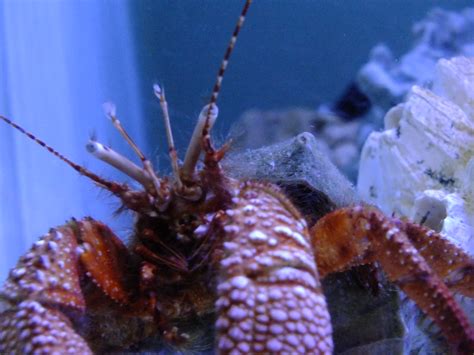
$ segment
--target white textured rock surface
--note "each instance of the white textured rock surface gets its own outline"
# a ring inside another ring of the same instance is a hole
[[[415,86],[411,89],[406,102],[395,107],[386,114],[384,122],[386,131],[375,132],[370,135],[362,151],[357,189],[361,198],[380,207],[387,214],[394,213],[399,216],[405,216],[417,222],[422,222],[432,228],[439,231],[470,254],[474,253],[474,58],[457,57],[450,60],[440,60],[437,65],[434,92]],[[414,351],[421,354],[444,353],[446,345],[439,342],[439,338],[429,331],[430,325],[416,310],[411,302],[404,302],[404,317],[409,331],[406,352]],[[466,312],[474,323],[474,302],[464,298],[461,302]]]
[[[385,117],[385,131],[371,134],[363,148],[358,183],[358,190],[362,198],[381,207],[385,213],[406,216],[418,222],[424,219],[432,227],[439,230],[449,236],[455,236],[455,242],[470,250],[474,250],[474,215],[472,191],[473,187],[474,145],[474,58],[459,57],[451,60],[440,60],[437,66],[437,78],[434,86],[437,93],[415,86],[411,90],[407,102],[399,105],[390,110]]]
[[[383,125],[383,118],[388,110],[397,104],[403,101],[414,84],[423,87],[431,86],[434,79],[436,63],[443,58],[450,58],[458,56],[474,56],[474,8],[470,7],[458,12],[448,11],[437,8],[433,9],[420,21],[412,27],[413,38],[411,50],[402,55],[394,55],[386,44],[380,44],[372,49],[369,60],[359,71],[356,78],[356,83],[363,93],[369,98],[372,105],[368,114],[360,120],[359,143],[365,141],[368,132],[381,129]],[[452,85],[450,90],[458,90],[457,86],[463,85],[460,81],[458,85]],[[442,83],[443,79],[438,75],[437,82]],[[449,72],[450,68],[446,66],[442,70]],[[463,99],[458,94],[459,100]]]

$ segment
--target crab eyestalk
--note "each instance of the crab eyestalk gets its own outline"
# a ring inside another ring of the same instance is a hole
[[[133,179],[137,181],[147,189],[153,186],[153,182],[143,169],[138,166],[134,163],[125,157],[116,152],[112,149],[94,140],[90,140],[86,146],[87,151],[93,155],[100,160],[114,167],[118,170],[124,173]]]
[[[217,105],[213,104],[204,106],[200,114],[197,122],[187,150],[183,165],[181,170],[182,176],[188,179],[192,179],[198,159],[202,150],[202,139],[203,131],[207,123],[210,129],[214,124],[217,118],[219,111]],[[209,121],[207,122],[206,121],[209,114]]]

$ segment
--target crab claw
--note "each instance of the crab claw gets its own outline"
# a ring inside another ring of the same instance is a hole
[[[90,218],[79,221],[73,220],[66,225],[53,229],[34,244],[31,248],[19,261],[0,290],[0,302],[4,309],[0,316],[0,353],[65,353],[69,352],[85,354],[92,353],[87,341],[76,332],[75,328],[82,328],[81,320],[91,317],[91,309],[96,305],[107,304],[107,299],[116,304],[125,304],[129,302],[129,293],[126,287],[127,272],[130,262],[128,251],[120,240],[108,227]],[[88,330],[87,335],[94,334],[94,329]],[[101,294],[97,298],[97,290]],[[96,287],[90,287],[92,282]]]
[[[0,314],[0,353],[31,354],[52,354],[60,353],[93,354],[86,342],[73,329],[70,321],[62,312],[42,305],[38,301],[28,300],[22,302],[6,311]]]
[[[9,276],[0,292],[0,298],[15,303],[28,299],[33,299],[39,303],[81,311],[85,311],[85,302],[80,285],[79,268],[79,262],[76,252],[78,246],[76,238],[71,228],[65,226],[55,229],[51,229],[49,233],[35,242],[29,251],[21,257],[15,268],[11,270]]]

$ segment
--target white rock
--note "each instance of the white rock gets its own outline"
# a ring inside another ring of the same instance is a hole
[[[367,140],[362,152],[358,182],[358,190],[362,198],[380,207],[385,213],[406,216],[417,222],[422,221],[431,227],[440,231],[472,254],[474,250],[474,206],[473,202],[474,182],[474,58],[459,57],[449,60],[440,60],[437,65],[434,92],[415,86],[411,89],[406,102],[396,106],[388,112],[384,119],[385,131],[372,133]]]

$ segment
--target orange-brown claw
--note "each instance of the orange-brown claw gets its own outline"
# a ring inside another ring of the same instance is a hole
[[[10,273],[9,277],[0,291],[0,300],[4,301],[6,310],[0,314],[0,346],[1,352],[26,353],[44,353],[57,352],[90,353],[89,345],[74,331],[73,324],[79,326],[93,346],[96,333],[101,329],[100,325],[85,326],[77,320],[101,319],[106,316],[119,318],[118,307],[113,301],[129,305],[129,288],[134,285],[127,283],[128,269],[131,265],[129,253],[121,241],[102,223],[88,218],[80,221],[73,220],[66,225],[53,229],[34,244],[28,253],[21,257],[17,265]],[[129,332],[123,331],[124,336],[120,339],[125,342],[129,333],[133,335],[137,327],[128,325],[128,313],[121,318],[121,325],[131,328]],[[136,311],[131,305],[127,311]],[[134,324],[140,321],[137,317]]]
[[[365,218],[356,214],[350,213],[348,209],[339,209],[321,218],[310,230],[311,242],[315,255],[319,273],[322,278],[331,273],[344,271],[355,265],[369,262],[369,242],[366,231],[367,221]]]
[[[130,265],[130,256],[128,251],[122,242],[108,227],[101,223],[90,218],[80,221],[74,221],[70,223],[71,227],[76,231],[79,257],[88,277],[108,296],[112,299],[124,305],[129,302],[129,296],[126,285],[126,275],[128,274],[126,267]]]
[[[93,354],[86,342],[74,331],[68,318],[61,312],[55,309],[47,307],[36,301],[32,300],[26,300],[0,314],[0,353],[17,354]]]

